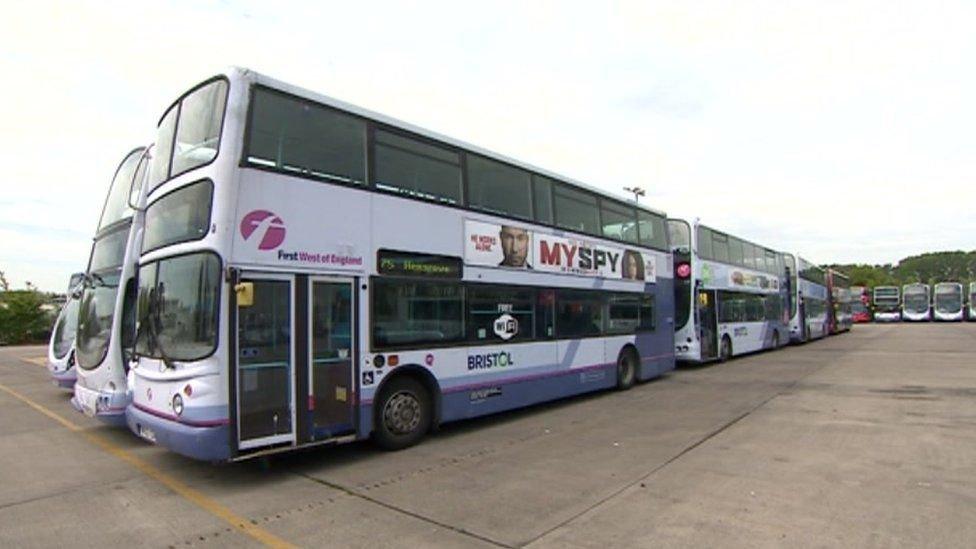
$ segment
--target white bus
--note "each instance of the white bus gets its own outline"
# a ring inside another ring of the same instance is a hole
[[[972,321],[976,321],[976,282],[970,282],[969,286],[968,303],[968,320]]]
[[[828,294],[825,271],[818,266],[809,262],[798,255],[784,254],[783,260],[788,270],[791,297],[790,320],[790,340],[795,343],[801,343],[826,336],[828,332]]]
[[[783,258],[780,253],[699,224],[692,225],[681,219],[668,219],[668,225],[675,266],[675,350],[678,361],[698,362],[725,360],[736,355],[768,349],[775,349],[789,341],[788,323],[789,295]]]
[[[873,289],[874,320],[877,322],[896,322],[901,320],[901,298],[899,286],[878,286]]]
[[[79,300],[79,316],[76,344],[77,377],[72,402],[77,410],[113,425],[123,425],[125,408],[129,400],[126,383],[126,376],[134,338],[135,273],[137,252],[142,231],[143,214],[132,206],[138,206],[149,159],[146,147],[138,147],[126,156],[115,173],[97,227],[86,275],[86,281]]]
[[[191,88],[167,109],[160,122],[151,168],[139,279],[136,354],[127,424],[138,436],[193,458],[212,461],[235,460],[312,445],[337,443],[370,437],[391,450],[416,443],[432,426],[598,389],[621,388],[674,369],[672,268],[663,214],[455,140],[245,70],[235,69]]]
[[[929,285],[920,283],[913,283],[902,286],[902,313],[901,317],[903,321],[911,321],[916,322],[931,320],[930,289]]]
[[[71,275],[66,294],[66,301],[59,313],[51,333],[48,348],[47,367],[55,385],[64,389],[72,389],[76,381],[75,362],[75,339],[78,316],[78,295],[81,283],[84,279],[84,273],[76,273]]]
[[[963,284],[955,282],[941,282],[935,284],[933,290],[933,319],[937,321],[962,321],[964,318],[964,293]]]

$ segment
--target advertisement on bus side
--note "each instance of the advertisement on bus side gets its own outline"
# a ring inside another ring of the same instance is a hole
[[[651,256],[646,257],[640,251],[607,245],[580,238],[569,238],[543,233],[512,225],[502,225],[472,220],[465,220],[465,247],[464,260],[466,264],[484,266],[532,270],[543,272],[631,280],[646,282],[656,282],[656,259]]]

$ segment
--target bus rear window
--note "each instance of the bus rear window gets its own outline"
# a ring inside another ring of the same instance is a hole
[[[209,228],[212,203],[213,184],[209,181],[205,180],[181,188],[166,195],[149,206],[146,212],[145,229],[143,240],[143,253],[168,245],[200,239],[206,234]]]

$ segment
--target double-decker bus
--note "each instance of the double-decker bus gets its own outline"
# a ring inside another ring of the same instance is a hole
[[[862,286],[851,286],[852,302],[852,319],[853,323],[866,323],[871,322],[872,318],[870,307],[870,295],[866,287]]]
[[[873,289],[874,319],[877,322],[896,322],[901,320],[901,298],[899,286],[878,286]]]
[[[212,461],[235,460],[312,445],[340,443],[372,436],[380,446],[395,450],[418,442],[432,426],[599,389],[628,386],[674,369],[672,267],[664,215],[559,176],[434,133],[246,70],[234,69],[191,88],[167,109],[159,124],[149,178],[145,230],[140,260],[135,367],[131,371],[132,404],[127,408],[127,424],[138,436],[193,458]]]
[[[968,303],[968,320],[972,321],[976,321],[976,282],[970,282],[969,286]]]
[[[823,269],[797,255],[783,254],[783,260],[788,270],[791,297],[790,320],[790,340],[795,343],[800,343],[826,336],[828,327],[828,291],[826,285],[826,275]]]
[[[73,273],[70,278],[66,294],[66,301],[60,311],[53,327],[48,347],[47,367],[55,385],[64,389],[71,389],[76,381],[75,364],[75,336],[77,327],[78,311],[78,302],[77,295],[80,290],[80,285],[84,278],[84,273]]]
[[[853,322],[852,315],[852,298],[849,277],[834,269],[826,269],[829,302],[828,309],[828,325],[830,334],[836,334],[850,330]]]
[[[134,339],[134,312],[136,290],[135,261],[142,233],[143,214],[137,207],[143,195],[143,184],[149,160],[146,147],[139,147],[128,153],[116,170],[97,226],[84,285],[79,300],[78,323],[76,341],[77,380],[74,386],[73,404],[77,410],[113,425],[124,425],[124,414],[128,399],[126,377]]]
[[[955,282],[941,282],[935,284],[933,288],[933,319],[937,321],[961,321],[964,317],[964,301],[963,284]]]
[[[775,349],[789,340],[788,324],[789,296],[785,265],[781,253],[699,224],[692,226],[685,220],[669,219],[668,225],[674,259],[675,315],[675,350],[678,361],[703,362],[711,360],[726,360],[732,356],[767,349]]]
[[[906,284],[902,288],[902,320],[916,322],[929,321],[931,317],[931,310],[930,289],[929,285],[921,283]]]

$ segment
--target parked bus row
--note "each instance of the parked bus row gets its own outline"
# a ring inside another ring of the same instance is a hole
[[[969,283],[967,294],[964,284],[957,282],[942,282],[931,285],[919,283],[906,284],[900,288],[894,286],[875,287],[874,291],[875,307],[874,320],[879,322],[898,321],[913,322],[936,321],[951,321],[976,320],[976,283]]]
[[[193,87],[170,105],[159,121],[152,147],[133,150],[116,170],[97,229],[84,280],[65,309],[78,308],[73,342],[68,319],[52,338],[52,365],[74,344],[74,405],[83,412],[114,424],[124,423],[141,438],[194,458],[213,461],[236,460],[308,446],[371,438],[389,450],[412,445],[437,425],[600,389],[625,389],[674,369],[676,361],[703,362],[807,341],[850,329],[854,308],[849,282],[842,273],[822,269],[794,253],[782,252],[618,198],[584,184],[441,135],[242,69],[234,69]]]

